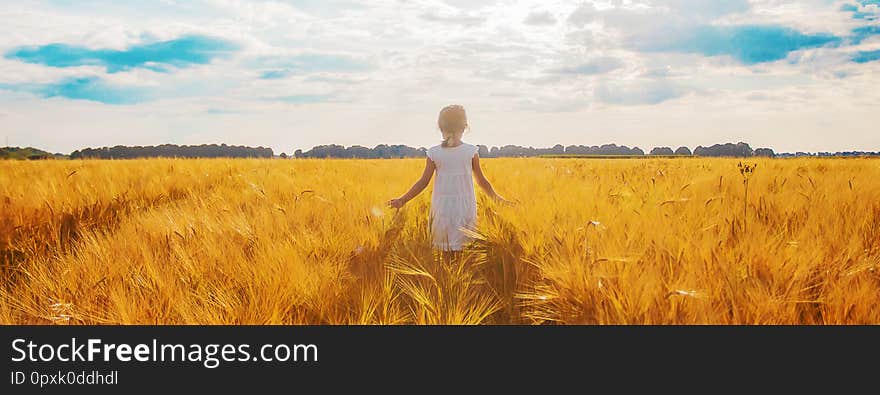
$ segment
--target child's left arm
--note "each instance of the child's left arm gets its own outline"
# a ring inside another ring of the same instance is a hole
[[[511,203],[496,193],[496,192],[491,184],[485,176],[482,171],[481,166],[479,160],[479,155],[475,154],[472,159],[472,163],[473,173],[477,183],[484,192],[493,199],[499,202],[506,203]]]

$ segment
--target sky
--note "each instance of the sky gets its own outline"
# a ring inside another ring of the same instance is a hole
[[[644,148],[706,145],[741,141],[782,152],[807,151],[880,150],[877,122],[880,100],[880,0],[714,0],[509,1],[505,0],[188,0],[21,0],[0,3],[0,137],[13,146],[32,146],[63,154],[89,146],[221,143],[270,147],[278,154],[325,144],[359,145],[400,144],[426,148],[440,142],[435,117],[445,104],[462,104],[467,109],[471,128],[464,140],[475,144],[535,146],[619,144]]]

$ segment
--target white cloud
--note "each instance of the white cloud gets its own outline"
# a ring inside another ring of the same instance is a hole
[[[595,90],[596,99],[606,104],[621,105],[654,105],[678,98],[690,93],[694,89],[684,85],[662,79],[650,79],[625,82],[624,83],[608,81],[602,81]]]
[[[475,26],[483,24],[486,19],[481,16],[462,12],[447,14],[431,11],[427,11],[419,16],[423,19],[430,22],[436,22],[455,25],[459,25],[467,27]]]
[[[595,75],[608,73],[623,68],[626,64],[618,58],[608,56],[604,56],[602,57],[595,58],[573,65],[549,70],[551,73],[567,75]]]
[[[528,25],[539,26],[555,25],[557,23],[557,19],[551,12],[547,11],[534,11],[529,13],[525,19],[524,18],[524,23]]]

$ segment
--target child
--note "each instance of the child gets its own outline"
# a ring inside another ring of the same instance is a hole
[[[433,240],[434,247],[443,251],[460,251],[470,239],[462,229],[475,230],[477,212],[473,176],[485,193],[497,201],[508,202],[497,194],[483,174],[479,161],[478,148],[461,140],[463,134],[468,125],[465,109],[460,105],[450,105],[441,110],[438,120],[438,125],[443,137],[443,144],[429,148],[423,174],[407,193],[400,197],[389,201],[387,205],[399,209],[425,189],[436,171],[437,177],[435,181],[431,204],[431,216]]]

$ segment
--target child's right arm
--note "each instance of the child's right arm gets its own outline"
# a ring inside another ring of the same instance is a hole
[[[402,207],[409,201],[422,192],[428,185],[434,173],[435,167],[433,161],[429,158],[427,158],[425,167],[421,177],[411,188],[406,194],[396,199],[389,200],[387,204],[392,207],[398,209]]]
[[[479,155],[475,154],[472,159],[472,163],[473,173],[477,183],[489,197],[496,201],[507,204],[513,203],[507,200],[497,193],[483,173],[479,160]]]

